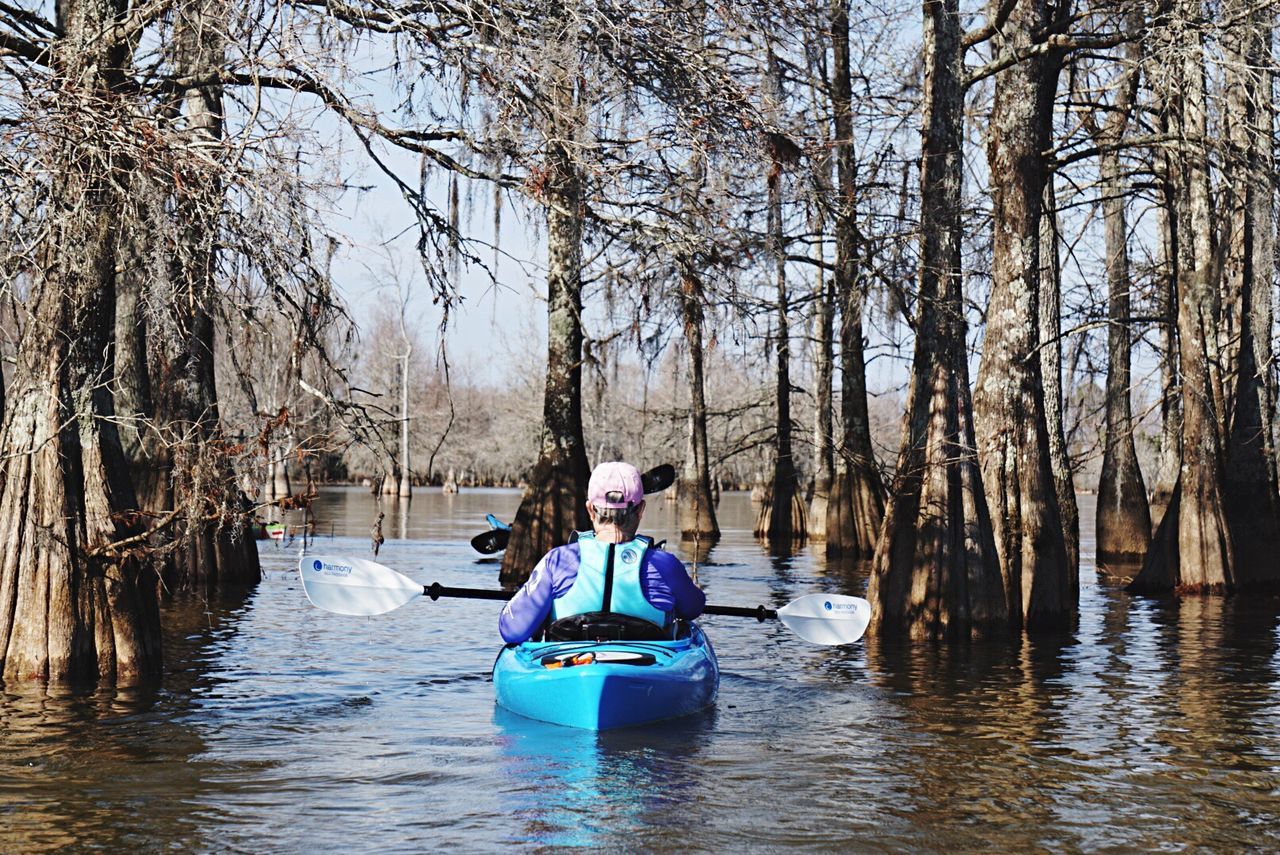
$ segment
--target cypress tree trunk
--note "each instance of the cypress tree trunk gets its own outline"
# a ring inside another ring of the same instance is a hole
[[[1195,269],[1196,261],[1190,231],[1190,186],[1185,159],[1175,146],[1163,146],[1156,159],[1161,165],[1162,205],[1159,211],[1164,253],[1163,287],[1158,295],[1160,312],[1163,317],[1161,374],[1163,390],[1160,463],[1151,502],[1158,532],[1174,497],[1182,467],[1183,403],[1178,315],[1180,281],[1184,274]],[[1161,133],[1168,138],[1186,138],[1182,73],[1176,62],[1155,62],[1149,65],[1152,87],[1156,94]],[[1177,55],[1185,38],[1175,26],[1175,0],[1158,0],[1151,29],[1156,56],[1171,57]],[[1177,527],[1175,522],[1171,530],[1176,533]]]
[[[1271,225],[1271,189],[1269,172],[1263,172],[1262,147],[1270,143],[1270,122],[1260,120],[1270,108],[1270,80],[1261,64],[1269,58],[1270,31],[1261,14],[1238,0],[1224,9],[1233,22],[1226,34],[1229,138],[1235,158],[1230,162],[1228,184],[1233,223],[1228,260],[1237,300],[1239,327],[1233,413],[1228,433],[1224,477],[1225,510],[1237,565],[1239,586],[1280,582],[1280,505],[1271,432],[1272,391],[1266,373],[1271,360],[1271,275],[1273,264],[1268,246]]]
[[[1043,207],[1040,228],[1040,292],[1039,331],[1041,343],[1039,353],[1043,382],[1050,457],[1055,489],[1063,522],[1068,556],[1072,600],[1078,599],[1079,583],[1079,514],[1076,502],[1072,469],[1066,442],[1063,409],[1061,324],[1061,275],[1058,251],[1059,237],[1055,188],[1052,176],[1047,176],[1044,184]]]
[[[1151,534],[1151,523],[1146,491],[1134,446],[1130,391],[1131,384],[1129,319],[1131,308],[1124,187],[1117,154],[1109,148],[1102,156],[1101,163],[1108,300],[1108,364],[1104,448],[1098,492],[1096,525],[1098,562],[1103,563],[1130,563],[1141,561],[1147,550]]]
[[[1278,382],[1280,375],[1276,368],[1273,337],[1274,311],[1274,284],[1277,271],[1275,197],[1274,175],[1276,171],[1275,148],[1275,102],[1267,97],[1266,78],[1260,81],[1254,76],[1256,105],[1254,139],[1257,145],[1254,168],[1251,174],[1253,217],[1253,260],[1254,282],[1251,322],[1256,364],[1259,369],[1266,398],[1267,441],[1271,449],[1271,467],[1280,481],[1280,437],[1276,433]],[[1267,17],[1259,15],[1255,18],[1256,35],[1254,68],[1275,68],[1276,59],[1274,52],[1274,27]]]
[[[833,333],[836,299],[834,281],[825,274],[825,253],[827,222],[827,206],[833,202],[832,161],[829,155],[825,154],[815,160],[814,181],[820,198],[813,215],[812,229],[815,235],[816,280],[812,297],[814,304],[812,334],[815,381],[813,491],[808,512],[808,537],[814,540],[825,541],[827,536],[830,497],[835,478],[835,465],[833,396],[834,360]],[[831,143],[824,125],[819,125],[817,132],[821,151],[830,152]],[[814,57],[811,61],[811,71],[814,80],[822,80],[822,70]],[[821,103],[822,94],[814,83],[811,93],[815,103]]]
[[[1129,323],[1132,284],[1129,272],[1125,182],[1122,177],[1118,151],[1136,95],[1141,48],[1136,42],[1126,47],[1125,56],[1128,66],[1119,79],[1113,108],[1101,126],[1093,125],[1092,130],[1103,151],[1100,160],[1108,298],[1108,361],[1105,433],[1096,512],[1097,555],[1099,563],[1130,564],[1143,560],[1151,539],[1151,520],[1145,484],[1138,462],[1134,441],[1131,405],[1131,339]],[[1139,27],[1143,24],[1138,13],[1130,14],[1130,26]]]
[[[833,284],[819,269],[814,296],[815,305],[813,329],[815,357],[814,470],[814,490],[809,509],[808,535],[815,540],[825,540],[827,535],[827,518],[830,494],[835,476],[834,458],[832,405],[833,357],[832,326],[835,296]],[[821,236],[823,229],[822,217],[816,232]]]
[[[1221,257],[1212,253],[1212,226],[1208,187],[1208,162],[1203,142],[1188,146],[1181,156],[1179,196],[1187,201],[1179,207],[1179,262],[1183,270],[1178,283],[1178,329],[1182,386],[1182,459],[1178,484],[1138,576],[1129,587],[1137,593],[1177,589],[1188,592],[1223,591],[1236,585],[1236,559],[1225,512],[1221,402],[1211,365],[1220,321]],[[1171,28],[1183,58],[1175,70],[1179,92],[1178,126],[1193,140],[1204,141],[1207,124],[1203,41],[1200,33],[1189,28],[1197,10],[1194,0],[1183,0],[1162,25]]]
[[[688,353],[688,380],[690,396],[689,421],[689,453],[682,470],[677,492],[682,539],[697,541],[699,553],[703,546],[714,545],[720,535],[711,483],[707,433],[703,332],[703,285],[697,274],[696,253],[691,253],[681,261],[681,309],[685,342]],[[694,240],[699,240],[706,229],[698,212],[706,182],[706,165],[702,151],[695,146],[692,154],[687,185],[683,195],[688,227]],[[689,48],[691,55],[703,50],[706,10],[703,0],[693,0],[689,6],[690,23]]]
[[[1009,616],[982,482],[976,457],[966,355],[960,265],[963,95],[960,82],[963,70],[958,0],[924,0],[924,86],[921,171],[921,230],[918,316],[909,403],[893,487],[889,494],[883,531],[876,547],[868,596],[873,605],[872,629],[881,633],[905,633],[915,637],[973,636],[1007,631]]]
[[[1042,153],[1048,149],[1059,59],[1055,55],[1039,55],[1024,60],[997,74],[988,147],[994,214],[992,285],[982,360],[974,397],[983,480],[992,504],[991,516],[1011,613],[1030,630],[1064,626],[1074,614],[1075,602],[1071,596],[1071,570],[1050,460],[1042,375],[1038,357],[1039,246],[1045,167]],[[1015,7],[1006,26],[1011,48],[1024,49],[1048,22],[1048,5],[1041,0],[1025,0]]]
[[[107,380],[111,377],[110,345],[114,323],[118,228],[131,169],[126,153],[111,147],[112,128],[125,119],[102,115],[120,105],[128,50],[117,27],[127,10],[122,0],[67,0],[58,4],[59,34],[51,46],[62,116],[69,118],[67,127],[47,129],[57,148],[57,167],[52,174],[41,265],[36,270],[0,441],[0,648],[4,680],[68,680],[90,678],[128,682],[158,674],[161,665],[159,619],[152,586],[140,578],[143,568],[130,551],[110,544],[140,533],[133,520],[137,507],[114,419],[114,407]]]
[[[1221,313],[1222,264],[1213,252],[1213,230],[1208,156],[1204,142],[1187,148],[1182,169],[1187,182],[1187,238],[1192,264],[1179,282],[1178,317],[1184,413],[1182,438],[1183,458],[1180,473],[1181,491],[1178,522],[1178,553],[1181,561],[1176,586],[1198,590],[1221,589],[1235,584],[1235,558],[1227,529],[1223,491],[1222,429],[1225,424],[1220,375],[1215,368]],[[1202,33],[1191,29],[1200,9],[1194,0],[1181,0],[1178,6],[1182,39],[1182,129],[1195,140],[1204,140],[1208,131],[1205,56]]]
[[[1160,179],[1163,187],[1161,204],[1156,212],[1163,255],[1157,281],[1156,310],[1160,320],[1160,375],[1161,379],[1160,426],[1160,447],[1155,481],[1150,500],[1150,508],[1153,526],[1159,526],[1169,504],[1177,481],[1181,457],[1181,401],[1178,393],[1180,382],[1176,316],[1177,312],[1177,273],[1179,269],[1176,216],[1176,191],[1173,186],[1173,176],[1167,152],[1162,156],[1165,165]]]
[[[400,457],[401,471],[397,497],[411,498],[412,490],[410,462],[409,409],[409,369],[412,346],[402,324],[402,335],[406,348],[401,360],[400,388],[401,394],[401,422]]]
[[[183,242],[173,263],[175,291],[171,308],[178,341],[159,349],[163,363],[157,371],[159,382],[152,384],[161,421],[176,439],[172,452],[172,503],[188,516],[180,531],[173,562],[166,565],[165,581],[169,590],[208,593],[217,588],[239,589],[256,584],[261,576],[257,547],[240,510],[235,472],[217,448],[222,441],[215,376],[213,307],[217,299],[217,259],[223,191],[218,175],[192,174],[179,189],[176,210]],[[201,0],[177,10],[174,23],[175,63],[181,77],[210,78],[224,65],[223,34],[232,12],[229,0]],[[191,88],[183,94],[182,116],[193,143],[212,151],[223,135],[223,90],[217,85]]]
[[[589,474],[581,417],[581,365],[583,336],[581,312],[582,231],[583,227],[582,178],[569,146],[581,126],[580,105],[573,90],[574,77],[566,68],[554,90],[547,165],[548,329],[548,356],[540,453],[512,524],[511,542],[504,555],[499,578],[505,585],[523,582],[541,557],[552,547],[566,543],[572,532],[590,527],[585,505]]]
[[[835,287],[841,310],[841,398],[843,433],[827,513],[827,554],[866,560],[873,555],[884,513],[884,490],[872,451],[867,403],[862,318],[862,300],[858,278],[858,230],[856,216],[857,169],[853,138],[852,92],[849,44],[849,0],[833,0],[831,8],[833,59],[831,87],[833,107],[838,189],[838,202],[835,226],[836,252]]]
[[[720,538],[711,486],[707,433],[707,416],[702,328],[702,285],[688,265],[682,270],[681,305],[684,335],[689,358],[688,379],[690,394],[689,427],[689,455],[684,465],[679,491],[681,538],[711,543]]]
[[[803,542],[807,531],[806,508],[798,486],[791,441],[790,378],[789,367],[790,357],[789,298],[786,277],[785,248],[782,219],[781,190],[782,166],[775,156],[768,178],[768,228],[770,253],[774,260],[774,272],[777,290],[776,387],[776,451],[771,486],[759,510],[755,526],[755,534],[768,540],[774,552],[789,552],[793,543]]]
[[[139,508],[157,518],[173,505],[168,474],[172,466],[170,450],[154,428],[155,407],[150,384],[148,325],[145,312],[146,282],[157,278],[146,254],[155,245],[156,225],[149,219],[161,212],[151,209],[166,197],[157,187],[139,188],[140,178],[134,186],[135,206],[134,215],[122,231],[120,253],[123,262],[117,280],[114,362],[115,380],[114,408],[119,417],[119,435]]]

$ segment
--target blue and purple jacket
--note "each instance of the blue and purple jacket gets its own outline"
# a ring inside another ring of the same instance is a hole
[[[552,549],[534,568],[528,580],[502,610],[499,621],[500,634],[506,643],[518,643],[529,639],[537,632],[551,612],[553,601],[567,593],[576,580],[580,564],[579,546],[577,542]],[[682,619],[692,619],[701,614],[706,602],[705,595],[690,579],[681,561],[673,555],[657,548],[650,548],[645,553],[639,575],[641,591],[648,602],[654,607]]]

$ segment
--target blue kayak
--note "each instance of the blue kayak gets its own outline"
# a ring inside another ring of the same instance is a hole
[[[526,717],[562,725],[597,730],[646,724],[692,714],[715,702],[719,678],[718,664],[710,642],[700,628],[693,624],[688,637],[669,641],[580,641],[528,642],[504,647],[494,663],[493,678],[498,705]]]

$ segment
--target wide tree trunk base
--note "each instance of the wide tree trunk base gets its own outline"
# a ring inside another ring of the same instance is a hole
[[[773,544],[789,544],[796,547],[805,541],[807,529],[807,511],[803,497],[798,490],[783,491],[789,494],[783,497],[781,502],[775,502],[773,490],[767,490],[757,512],[754,528],[754,535]],[[790,511],[780,516],[778,509],[784,506]]]
[[[885,510],[883,492],[877,472],[868,466],[841,468],[836,475],[832,485],[826,511],[826,554],[830,557],[842,557],[867,561],[873,557]]]
[[[503,556],[499,579],[503,585],[513,586],[523,584],[539,560],[551,549],[567,543],[572,532],[591,528],[585,505],[585,487],[589,477],[584,453],[566,455],[560,463],[544,455],[535,466],[514,519],[509,544]]]
[[[1097,500],[1096,531],[1096,558],[1101,563],[1124,563],[1141,562],[1147,553],[1151,538],[1151,521],[1145,488],[1139,471],[1136,456],[1125,455],[1115,460],[1106,454],[1103,461],[1103,474],[1100,480]]]
[[[208,524],[201,530],[187,536],[164,566],[162,573],[164,592],[169,595],[192,592],[208,595],[221,594],[235,596],[257,585],[261,580],[261,569],[257,547],[247,525],[237,524],[235,530],[228,528],[218,529],[214,524]]]
[[[715,502],[709,482],[701,484],[683,478],[674,492],[679,505],[679,518],[682,539],[687,540],[713,538],[718,540],[720,533],[715,511]]]
[[[1224,510],[1232,540],[1236,572],[1236,584],[1241,588],[1272,588],[1280,586],[1280,499],[1276,485],[1270,478],[1270,466],[1261,443],[1253,436],[1232,435],[1233,447],[1228,458],[1224,500]]]
[[[1150,595],[1170,593],[1177,587],[1179,562],[1178,521],[1181,499],[1181,485],[1177,482],[1172,491],[1161,520],[1153,536],[1139,572],[1125,590],[1131,594]]]
[[[141,566],[132,556],[92,557],[90,550],[134,533],[116,519],[108,459],[121,465],[119,445],[101,434],[101,422],[91,417],[62,431],[56,381],[15,395],[5,423],[2,447],[7,450],[0,496],[0,653],[5,681],[79,682],[97,680],[127,685],[159,676],[161,664],[159,614],[152,587],[140,582]]]
[[[1183,498],[1181,481],[1175,487],[1172,499],[1155,534],[1139,574],[1126,588],[1127,592],[1139,595],[1219,595],[1241,590],[1275,590],[1280,586],[1252,579],[1248,582],[1238,578],[1228,582],[1219,580],[1186,582],[1181,571],[1182,559],[1179,526]]]
[[[828,525],[827,520],[829,509],[831,487],[830,483],[816,483],[808,511],[808,529],[807,533],[810,540],[820,542],[826,542]]]
[[[935,450],[926,464],[921,454],[912,454],[913,461],[904,460],[886,508],[885,529],[874,558],[868,598],[873,602],[873,626],[879,635],[901,634],[915,639],[982,638],[1008,633],[1011,627],[993,536],[976,460]]]

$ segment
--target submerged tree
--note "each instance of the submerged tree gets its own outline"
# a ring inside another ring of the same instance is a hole
[[[1189,263],[1179,280],[1178,323],[1183,394],[1182,463],[1177,487],[1132,590],[1200,592],[1275,585],[1280,581],[1280,516],[1273,455],[1270,450],[1269,384],[1258,359],[1270,359],[1270,295],[1273,260],[1266,258],[1272,229],[1270,177],[1261,180],[1260,157],[1271,146],[1270,89],[1250,66],[1263,64],[1272,35],[1269,20],[1238,4],[1222,9],[1228,58],[1225,97],[1228,115],[1225,190],[1216,197],[1230,212],[1222,217],[1211,191],[1212,148],[1223,142],[1209,136],[1210,93],[1207,81],[1206,20],[1188,17],[1192,9],[1184,2],[1167,9],[1159,22],[1169,56],[1163,67],[1181,96],[1177,102],[1178,135],[1198,141],[1180,148],[1179,192],[1188,200],[1176,225]],[[1269,201],[1259,207],[1253,194],[1260,192]],[[1264,269],[1255,269],[1261,249]]]
[[[1045,409],[1050,458],[1055,490],[1063,522],[1073,599],[1079,595],[1079,515],[1076,503],[1072,465],[1066,442],[1063,401],[1062,330],[1062,281],[1059,248],[1060,240],[1056,192],[1052,175],[1047,175],[1044,185],[1039,247],[1040,291],[1038,318],[1040,343],[1038,351],[1044,388]]]
[[[1129,231],[1127,215],[1127,188],[1121,168],[1120,149],[1138,89],[1141,53],[1140,43],[1134,42],[1125,48],[1124,67],[1116,79],[1114,100],[1100,123],[1090,113],[1085,120],[1099,150],[1108,308],[1107,393],[1104,443],[1097,502],[1096,530],[1098,562],[1105,563],[1134,563],[1145,555],[1151,536],[1151,521],[1146,488],[1136,453],[1131,402],[1131,292],[1133,288],[1129,264]],[[1131,26],[1141,26],[1140,17],[1129,15]]]
[[[716,516],[709,461],[703,337],[703,290],[697,273],[686,264],[681,268],[681,309],[685,342],[688,355],[689,412],[688,423],[689,448],[678,487],[681,518],[680,527],[682,538],[711,543],[718,539],[720,531]]]
[[[993,634],[1008,628],[1009,617],[975,445],[968,377],[961,267],[961,224],[963,88],[963,47],[958,0],[924,0],[924,71],[920,198],[921,202],[919,293],[912,375],[900,454],[886,510],[884,529],[876,548],[868,596],[873,604],[872,627],[882,633],[902,632],[921,638]]]
[[[290,170],[280,126],[226,140],[224,87],[245,86],[259,98],[253,113],[237,112],[237,120],[257,131],[280,118],[264,88],[324,94],[312,81],[253,73],[272,38],[248,38],[231,49],[228,34],[234,21],[242,34],[288,23],[217,0],[182,7],[73,0],[57,5],[55,22],[15,8],[0,9],[8,79],[24,81],[1,92],[14,132],[6,137],[2,176],[12,189],[3,235],[9,279],[22,282],[19,304],[22,330],[0,444],[5,447],[0,504],[10,512],[0,538],[6,557],[0,576],[0,651],[5,678],[135,680],[157,674],[160,666],[156,569],[170,587],[201,590],[250,584],[259,576],[256,545],[246,537],[245,505],[231,463],[241,452],[220,427],[214,356],[217,324],[251,326],[254,306],[231,305],[249,280],[263,282],[300,331],[287,347],[293,364],[321,346],[316,334],[332,315],[332,300],[304,284],[305,296],[286,294],[289,284],[320,282],[308,249],[307,182]],[[284,412],[268,417],[277,426],[288,422]]]
[[[1208,150],[1204,36],[1189,0],[1178,0],[1156,24],[1171,34],[1163,68],[1180,94],[1174,118],[1177,136],[1188,135],[1199,141],[1179,152],[1178,192],[1187,202],[1176,209],[1180,262],[1177,315],[1183,405],[1181,430],[1182,460],[1179,479],[1141,571],[1130,586],[1135,592],[1179,588],[1195,590],[1224,590],[1236,584],[1235,556],[1225,514],[1223,490],[1223,403],[1213,372],[1221,320],[1222,254],[1214,252]]]
[[[546,200],[547,234],[548,347],[542,435],[539,456],[512,524],[511,544],[504,554],[501,575],[503,582],[521,582],[546,551],[567,541],[570,532],[589,528],[585,502],[589,472],[581,420],[582,302],[583,179],[570,146],[583,134],[590,95],[583,90],[572,18],[549,18],[547,29],[548,48],[555,51],[560,78],[550,81],[545,117],[547,149],[543,190]]]
[[[159,620],[152,586],[140,577],[144,568],[134,549],[139,536],[135,498],[114,419],[109,356],[115,310],[118,225],[133,171],[140,166],[133,146],[114,132],[117,127],[133,128],[126,71],[130,57],[128,33],[120,24],[125,4],[70,0],[58,6],[57,35],[51,39],[49,58],[57,73],[48,80],[48,112],[27,117],[47,175],[45,229],[32,266],[30,299],[0,436],[3,462],[0,586],[0,652],[5,680],[101,678],[127,682],[154,675],[160,669]]]
[[[1227,291],[1238,326],[1233,376],[1224,382],[1235,387],[1226,434],[1225,479],[1225,509],[1238,565],[1238,585],[1280,584],[1280,506],[1272,425],[1275,411],[1272,291],[1275,266],[1274,174],[1273,169],[1274,109],[1271,78],[1273,30],[1273,11],[1235,0],[1224,5],[1226,58],[1225,75],[1228,159],[1221,204],[1229,207],[1232,225],[1227,257]]]
[[[1046,167],[1043,153],[1049,149],[1057,79],[1062,60],[1062,51],[1049,48],[1014,62],[997,72],[988,143],[993,209],[992,285],[982,357],[974,397],[979,452],[1010,610],[1029,630],[1064,624],[1075,612],[1075,602],[1071,596],[1072,573],[1051,464],[1039,348],[1039,245]],[[1068,4],[1054,8],[1042,0],[1024,0],[1016,4],[1002,27],[1010,49],[1029,54],[1037,38],[1068,12]]]
[[[767,221],[765,237],[768,276],[775,288],[776,332],[773,340],[775,357],[775,423],[773,472],[756,518],[755,535],[767,539],[773,552],[788,553],[795,543],[803,542],[807,534],[806,509],[799,486],[792,445],[790,294],[787,278],[787,239],[785,233],[783,206],[784,165],[794,164],[799,159],[799,152],[791,141],[780,133],[772,133],[768,140],[769,166],[765,176]],[[768,111],[775,118],[781,114],[784,92],[780,59],[770,46],[764,73],[769,104]]]
[[[673,12],[639,8],[626,10],[584,2],[571,4],[549,16],[537,3],[528,9],[518,3],[492,9],[504,26],[486,31],[501,59],[515,57],[524,71],[517,79],[505,79],[509,69],[495,66],[495,73],[483,77],[486,96],[501,106],[516,101],[531,121],[488,129],[494,140],[515,151],[530,176],[523,187],[547,212],[549,345],[542,445],[516,518],[500,576],[504,582],[521,581],[547,549],[567,541],[573,530],[586,528],[585,493],[588,470],[581,420],[582,310],[583,247],[586,240],[643,256],[656,249],[671,250],[666,239],[696,212],[674,200],[702,203],[667,183],[666,154],[704,148],[724,130],[749,126],[738,118],[746,108],[712,49],[692,50],[690,33],[706,32],[705,10],[699,3]],[[700,312],[695,278],[684,276],[683,312]],[[538,141],[531,150],[515,144],[517,138]],[[685,315],[686,329],[692,332],[698,318]],[[695,473],[709,493],[709,474]],[[556,64],[544,62],[550,50],[560,59]],[[663,206],[651,205],[653,195],[664,198]],[[681,259],[676,262],[687,265],[698,257]]]
[[[206,592],[251,586],[260,580],[258,553],[248,522],[243,518],[236,475],[225,452],[229,444],[222,435],[215,377],[214,318],[219,302],[219,246],[223,241],[225,187],[220,175],[227,169],[215,158],[211,168],[201,172],[193,168],[169,190],[177,232],[173,254],[159,261],[166,269],[155,271],[151,313],[160,322],[152,323],[146,380],[131,381],[148,389],[152,410],[145,414],[163,435],[148,445],[161,450],[161,477],[167,489],[149,496],[154,505],[142,505],[159,519],[177,510],[185,519],[174,531],[170,552],[162,558],[163,578],[167,589]],[[174,74],[181,80],[202,81],[180,91],[178,138],[194,151],[220,152],[223,135],[223,87],[206,83],[225,66],[225,40],[233,9],[225,0],[203,0],[176,13],[173,23]],[[149,221],[156,222],[164,213],[157,210]],[[134,324],[146,327],[139,316]]]
[[[706,289],[699,265],[707,260],[705,236],[706,220],[701,214],[703,193],[707,190],[707,166],[703,140],[695,139],[691,147],[681,200],[691,249],[679,253],[679,294],[682,327],[688,362],[687,379],[689,389],[688,450],[677,489],[680,512],[680,529],[682,538],[709,545],[718,540],[720,534],[712,486],[708,446],[708,413],[705,387],[704,333]],[[703,49],[706,3],[696,0],[690,6],[689,14],[691,26],[688,38],[690,53],[695,55]]]
[[[837,451],[836,471],[827,508],[826,553],[865,560],[872,556],[884,514],[884,490],[872,449],[868,412],[862,318],[862,296],[858,270],[859,237],[856,212],[857,162],[854,148],[851,68],[849,44],[850,0],[833,0],[831,7],[831,27],[833,50],[830,89],[833,110],[837,176],[837,202],[834,225],[836,250],[834,284],[841,311],[840,341],[842,438]]]
[[[833,279],[827,276],[822,265],[816,265],[817,269],[813,297],[814,308],[813,327],[815,401],[814,410],[814,424],[813,491],[808,517],[808,534],[813,539],[825,541],[827,534],[827,519],[831,490],[835,481],[835,457],[833,439],[832,385],[834,352],[832,338],[832,324],[835,313],[835,292]],[[822,211],[823,205],[818,205],[815,220],[815,231],[819,236],[816,249],[820,261],[824,243],[822,239],[825,221]],[[829,164],[824,160],[818,170],[819,186],[824,196],[829,194]]]
[[[1157,274],[1155,306],[1160,328],[1160,416],[1159,455],[1151,491],[1150,506],[1153,526],[1159,526],[1172,499],[1181,467],[1182,411],[1180,389],[1177,311],[1178,303],[1178,283],[1189,253],[1188,237],[1181,232],[1186,226],[1186,182],[1181,179],[1181,159],[1175,146],[1155,145],[1151,152],[1158,189],[1156,212],[1159,259]],[[1161,137],[1170,138],[1179,133],[1181,125],[1181,95],[1176,76],[1163,67],[1176,51],[1176,37],[1166,23],[1172,0],[1161,0],[1152,9],[1151,48],[1145,55],[1145,67],[1157,129]]]

